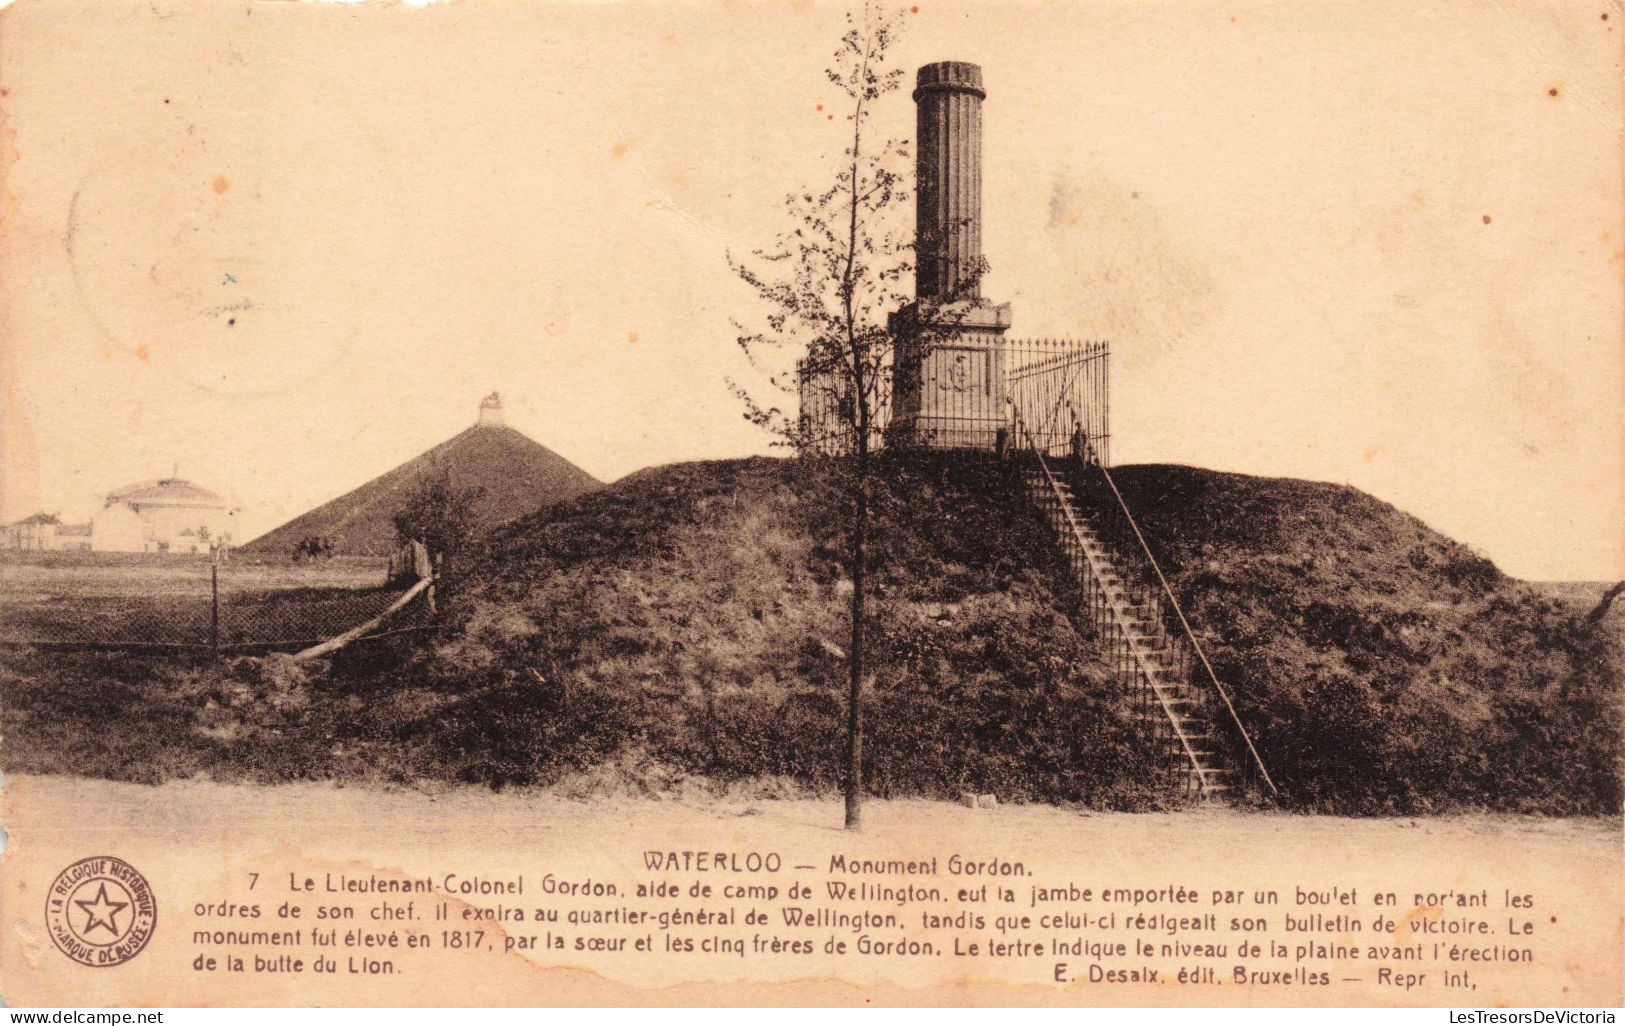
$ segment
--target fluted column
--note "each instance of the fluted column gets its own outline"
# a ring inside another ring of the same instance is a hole
[[[981,225],[981,105],[985,98],[980,67],[966,62],[946,61],[920,67],[913,97],[917,105],[916,170],[917,254],[916,297],[924,301],[946,301],[980,298],[979,280],[982,268]]]

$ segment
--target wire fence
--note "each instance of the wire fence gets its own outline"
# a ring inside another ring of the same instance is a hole
[[[0,552],[0,646],[213,654],[258,654],[274,651],[299,652],[364,624],[388,610],[415,584],[382,560],[339,557],[301,562],[235,556],[222,562],[172,555],[50,552]],[[434,625],[432,591],[426,589],[368,633],[372,635],[427,630]]]

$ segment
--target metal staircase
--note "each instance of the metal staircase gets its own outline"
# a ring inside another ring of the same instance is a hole
[[[1065,545],[1073,574],[1096,610],[1098,625],[1119,676],[1125,677],[1129,692],[1139,700],[1136,715],[1163,748],[1163,768],[1173,776],[1179,789],[1210,798],[1221,798],[1235,786],[1237,773],[1198,695],[1177,675],[1178,653],[1154,610],[1131,594],[1123,569],[1081,511],[1070,484],[1054,479],[1044,466],[1026,470],[1025,482],[1029,495],[1044,513],[1058,536],[1071,538],[1073,544]]]
[[[881,403],[870,423],[870,448],[898,446],[1012,461],[1022,469],[1026,493],[1042,511],[1064,553],[1086,617],[1099,636],[1101,652],[1161,758],[1162,775],[1174,788],[1209,798],[1274,795],[1276,789],[1224,683],[1220,680],[1110,471],[1109,344],[1099,340],[978,338],[974,345],[943,345],[928,403],[915,393],[903,431],[892,431],[891,408]],[[804,360],[797,365],[801,401],[798,443],[804,453],[835,457],[854,452],[857,437],[843,359],[838,352],[834,359]]]
[[[1162,773],[1176,790],[1208,799],[1227,799],[1249,789],[1273,795],[1276,789],[1236,711],[1227,690],[1219,681],[1109,470],[1094,457],[1086,436],[1078,428],[1057,437],[1025,428],[1018,410],[1015,421],[1026,492],[1055,533],[1084,607],[1100,638],[1101,651],[1159,753]]]

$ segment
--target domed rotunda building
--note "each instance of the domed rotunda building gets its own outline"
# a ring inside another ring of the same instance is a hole
[[[92,516],[91,544],[95,551],[192,553],[208,552],[215,545],[232,541],[238,510],[219,494],[177,477],[131,484],[108,493],[103,509]]]

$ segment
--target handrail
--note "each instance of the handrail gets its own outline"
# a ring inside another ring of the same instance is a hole
[[[1158,581],[1164,598],[1168,601],[1189,644],[1201,663],[1212,686],[1222,700],[1232,722],[1239,733],[1259,773],[1272,795],[1278,795],[1278,790],[1267,770],[1248,732],[1235,709],[1229,693],[1217,676],[1157,560],[1110,472],[1094,455],[1094,441],[1086,435],[1082,438],[1083,450],[1075,455],[1087,472],[1091,464],[1100,471]],[[1049,470],[1039,446],[1017,409],[1012,408],[1012,414],[1039,459],[1048,478]]]
[[[1235,709],[1228,691],[1218,678],[1188,621],[1164,574],[1108,469],[1097,463],[1097,466],[1115,498],[1157,578],[1193,649],[1203,666],[1210,681],[1222,699],[1258,770],[1273,795],[1278,792],[1250,736]]]
[[[1208,787],[1202,765],[1184,729],[1180,726],[1173,709],[1160,690],[1153,689],[1153,693],[1168,719],[1174,733],[1196,773],[1199,784],[1204,790]],[[1018,421],[1018,426],[1022,426],[1030,444],[1034,444],[1034,451],[1046,480],[1057,499],[1061,498],[1060,488],[1041,450],[1037,448],[1031,433]],[[1081,541],[1081,531],[1069,505],[1062,501],[1062,507],[1068,524]],[[1090,572],[1098,582],[1101,575],[1093,557],[1085,551],[1085,557],[1089,564]],[[1146,673],[1141,656],[1136,648],[1131,647],[1137,661],[1142,663],[1141,672]],[[1120,612],[1114,611],[1114,616],[1121,616]]]

